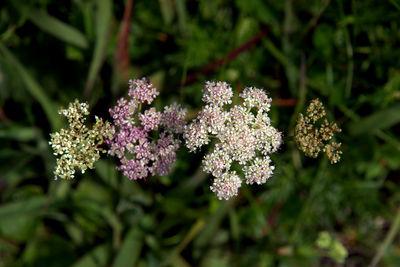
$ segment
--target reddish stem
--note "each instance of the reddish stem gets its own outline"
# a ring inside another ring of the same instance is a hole
[[[122,21],[120,25],[118,36],[117,45],[115,57],[115,65],[118,73],[120,73],[123,75],[129,75],[130,58],[129,51],[129,43],[130,23],[131,19],[134,0],[127,0]]]
[[[0,107],[0,118],[3,122],[7,124],[8,123],[10,122],[9,118],[7,116],[4,111],[2,107]]]
[[[268,221],[271,227],[273,228],[276,222],[277,217],[283,205],[283,201],[279,201],[281,202],[278,202],[275,206],[273,210],[270,214],[268,218]]]
[[[288,99],[278,99],[277,101],[273,101],[272,105],[283,106],[293,106],[297,105],[298,99],[290,98],[286,98]]]
[[[265,29],[263,30],[262,30],[245,43],[231,51],[225,56],[213,62],[199,70],[192,73],[188,75],[184,85],[188,85],[193,83],[197,80],[199,75],[205,75],[209,74],[213,72],[219,67],[230,62],[242,53],[247,50],[253,45],[264,37],[269,31],[269,29]]]

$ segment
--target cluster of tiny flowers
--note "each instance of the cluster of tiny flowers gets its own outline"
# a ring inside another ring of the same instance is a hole
[[[96,116],[96,122],[91,130],[84,125],[86,118],[84,117],[89,115],[89,105],[86,103],[81,103],[77,100],[74,102],[69,104],[68,109],[62,109],[58,112],[67,118],[69,125],[69,129],[62,129],[58,132],[50,134],[51,138],[49,143],[52,147],[56,156],[60,156],[57,160],[57,165],[54,172],[55,178],[70,179],[74,178],[75,172],[75,168],[79,169],[83,173],[89,168],[94,169],[94,164],[100,157],[100,152],[107,152],[100,147],[103,143],[105,138],[111,134],[111,128],[108,122],[104,123],[102,119]]]
[[[180,105],[175,103],[164,108],[164,112],[159,112],[153,107],[148,109],[141,113],[141,108],[143,104],[151,104],[155,98],[159,93],[155,87],[144,78],[129,81],[129,93],[130,99],[121,98],[117,103],[117,105],[109,110],[113,120],[112,129],[112,136],[105,141],[110,147],[108,154],[118,157],[121,165],[116,168],[122,172],[127,177],[134,180],[144,178],[150,175],[165,175],[169,174],[176,159],[176,152],[179,147],[180,142],[175,135],[182,133],[184,128],[185,122],[186,110],[182,109]]]
[[[203,90],[203,100],[206,104],[201,111],[196,119],[186,126],[183,135],[188,149],[192,152],[209,143],[212,139],[216,141],[214,149],[204,157],[202,162],[204,171],[215,176],[211,189],[219,199],[228,199],[237,195],[242,182],[241,178],[231,168],[233,162],[239,163],[243,168],[246,184],[264,184],[272,175],[274,168],[268,155],[277,151],[282,142],[282,134],[270,124],[270,120],[267,113],[270,109],[272,99],[261,89],[251,87],[244,90],[240,95],[244,104],[231,107],[228,111],[224,110],[224,106],[231,103],[231,99],[233,95],[232,88],[225,82],[207,82]]]
[[[340,160],[340,155],[343,152],[339,150],[341,143],[337,143],[331,140],[335,132],[341,132],[341,130],[336,123],[329,123],[326,117],[325,109],[319,99],[313,99],[307,109],[306,115],[300,114],[297,123],[295,130],[295,134],[296,142],[300,150],[302,150],[307,156],[316,158],[321,150],[327,155],[331,163],[331,164],[336,163]]]

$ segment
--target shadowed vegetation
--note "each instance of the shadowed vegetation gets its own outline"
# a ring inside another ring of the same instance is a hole
[[[399,236],[400,220],[400,29],[400,5],[398,1],[322,0],[285,1],[169,0],[150,1],[138,0],[82,0],[66,1],[44,0],[5,0],[0,11],[0,266],[336,266],[343,263],[347,266],[400,266]],[[85,123],[95,125],[94,115],[110,121],[108,109],[128,93],[128,79],[147,77],[161,93],[153,104],[159,110],[177,100],[188,112],[187,119],[194,119],[202,106],[202,89],[206,81],[225,81],[231,84],[236,96],[249,86],[265,89],[273,100],[269,115],[273,126],[283,132],[284,145],[270,157],[275,168],[273,177],[263,185],[241,186],[238,197],[220,201],[210,190],[211,176],[201,170],[201,160],[208,148],[192,153],[181,145],[172,174],[131,181],[115,170],[116,159],[103,155],[92,170],[77,174],[73,180],[54,180],[55,157],[49,144],[50,134],[67,126],[67,121],[56,112],[76,99],[89,102],[91,116]],[[323,152],[316,158],[307,158],[297,148],[293,137],[299,113],[304,113],[310,101],[317,98],[324,104],[327,119],[343,130],[333,138],[341,147],[340,163],[331,164]]]

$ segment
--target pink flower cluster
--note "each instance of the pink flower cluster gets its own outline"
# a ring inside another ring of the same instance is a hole
[[[231,170],[232,163],[237,162],[241,165],[245,180],[247,184],[263,184],[269,179],[273,172],[274,168],[268,155],[277,151],[282,142],[282,134],[271,125],[270,119],[267,113],[270,109],[272,99],[261,89],[250,87],[245,89],[240,95],[244,104],[232,106],[227,112],[223,109],[226,104],[230,104],[233,94],[231,86],[225,82],[207,82],[203,90],[203,100],[207,105],[203,107],[197,118],[184,128],[184,137],[187,148],[191,151],[195,151],[204,145],[209,144],[213,137],[216,142],[213,150],[205,156],[202,162],[204,171],[215,176],[211,189],[219,199],[227,199],[238,194],[238,190],[242,181],[235,171]]]
[[[186,109],[182,109],[180,105],[175,103],[165,107],[163,112],[159,112],[153,107],[148,109],[141,113],[141,108],[143,104],[151,104],[155,98],[159,93],[155,87],[144,78],[129,81],[129,93],[130,99],[121,98],[113,108],[109,110],[113,120],[112,129],[112,137],[105,141],[110,148],[108,153],[119,158],[121,165],[117,167],[127,177],[134,180],[144,178],[150,175],[167,175],[172,170],[172,165],[176,159],[176,152],[179,147],[180,142],[176,135],[183,132],[185,124]]]

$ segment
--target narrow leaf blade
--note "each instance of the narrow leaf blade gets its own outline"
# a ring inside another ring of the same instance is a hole
[[[88,41],[84,34],[75,28],[68,24],[63,22],[56,18],[41,10],[33,9],[31,8],[27,13],[27,17],[38,27],[42,30],[63,41],[70,44],[78,47],[84,49],[88,48]]]
[[[111,23],[112,13],[112,1],[108,0],[100,0],[97,2],[96,27],[96,41],[92,60],[91,62],[87,80],[86,82],[85,95],[88,96],[93,86],[99,71],[104,61],[105,57],[106,50],[108,42],[108,35]]]
[[[138,259],[143,245],[143,234],[140,229],[134,225],[128,233],[114,261],[113,266],[115,267],[130,266],[134,266]]]
[[[354,122],[349,126],[349,130],[352,135],[359,135],[365,133],[365,134],[372,133],[376,133],[378,130],[387,129],[400,122],[400,104],[377,112],[369,116],[358,121]]]
[[[61,128],[61,119],[58,115],[56,111],[57,110],[50,98],[45,94],[45,91],[18,60],[1,42],[0,45],[0,51],[3,55],[14,67],[15,71],[17,71],[26,88],[29,92],[41,105],[51,125],[53,130]]]

